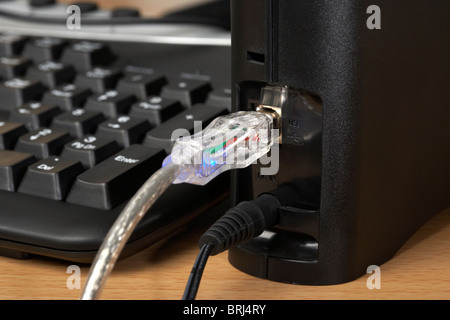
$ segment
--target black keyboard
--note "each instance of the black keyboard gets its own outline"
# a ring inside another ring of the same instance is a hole
[[[230,74],[230,47],[110,41],[2,33],[0,40],[0,253],[18,258],[40,255],[78,262],[91,262],[106,234],[127,202],[138,189],[162,164],[163,159],[170,153],[173,143],[172,131],[182,128],[194,134],[194,121],[202,121],[203,127],[218,116],[228,113],[231,105]],[[136,253],[185,225],[225,199],[229,188],[228,176],[224,175],[207,186],[172,185],[139,224],[122,253],[123,257]]]

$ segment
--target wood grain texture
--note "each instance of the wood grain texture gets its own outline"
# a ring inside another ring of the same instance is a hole
[[[341,285],[317,287],[285,284],[254,278],[235,269],[229,264],[226,253],[209,258],[197,298],[201,300],[299,300],[323,299],[332,300],[374,299],[378,300],[397,299],[411,300],[420,299],[450,299],[450,208],[435,216],[416,233],[391,260],[381,266],[381,290],[369,290],[366,285],[369,275],[365,275],[355,281]],[[162,241],[127,259],[118,262],[109,278],[101,298],[107,300],[181,300],[187,280],[198,251],[196,244],[198,237],[204,229],[202,225],[184,231],[167,240]],[[78,299],[82,290],[69,290],[66,283],[69,276],[66,272],[71,263],[38,257],[23,261],[0,257],[0,300],[40,299],[51,300]],[[89,266],[81,266],[81,283],[85,281],[89,270]]]

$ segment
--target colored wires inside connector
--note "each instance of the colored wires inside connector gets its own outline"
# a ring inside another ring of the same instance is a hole
[[[188,137],[181,137],[176,141],[171,154],[164,162],[163,166],[173,163],[181,167],[181,173],[173,183],[189,183],[203,186],[220,174],[228,170],[245,168],[267,154],[274,142],[273,133],[273,118],[265,114],[257,112],[238,112],[217,118],[202,132]]]
[[[222,173],[228,170],[247,167],[269,152],[274,140],[272,131],[273,127],[273,118],[263,113],[255,112],[240,112],[216,118],[205,130],[190,137],[182,137],[176,141],[170,156],[166,158],[161,169],[154,173],[133,197],[118,217],[109,231],[93,263],[82,294],[81,299],[98,299],[108,276],[112,270],[125,244],[139,222],[166,189],[173,183],[187,183],[199,185],[204,185]],[[194,281],[193,285],[195,289],[198,281]]]

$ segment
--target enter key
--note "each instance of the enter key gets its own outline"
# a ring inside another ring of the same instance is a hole
[[[67,199],[67,202],[104,210],[109,210],[120,204],[132,196],[155,171],[159,169],[165,156],[165,152],[161,149],[149,148],[138,145],[133,145],[128,148],[116,154],[89,170],[79,175]]]

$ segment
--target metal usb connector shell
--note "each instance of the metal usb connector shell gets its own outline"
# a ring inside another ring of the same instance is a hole
[[[279,139],[278,143],[281,144],[282,142],[282,111],[281,107],[277,107],[264,105],[259,105],[256,107],[256,111],[267,115],[271,117],[273,121],[273,129],[279,131]]]

